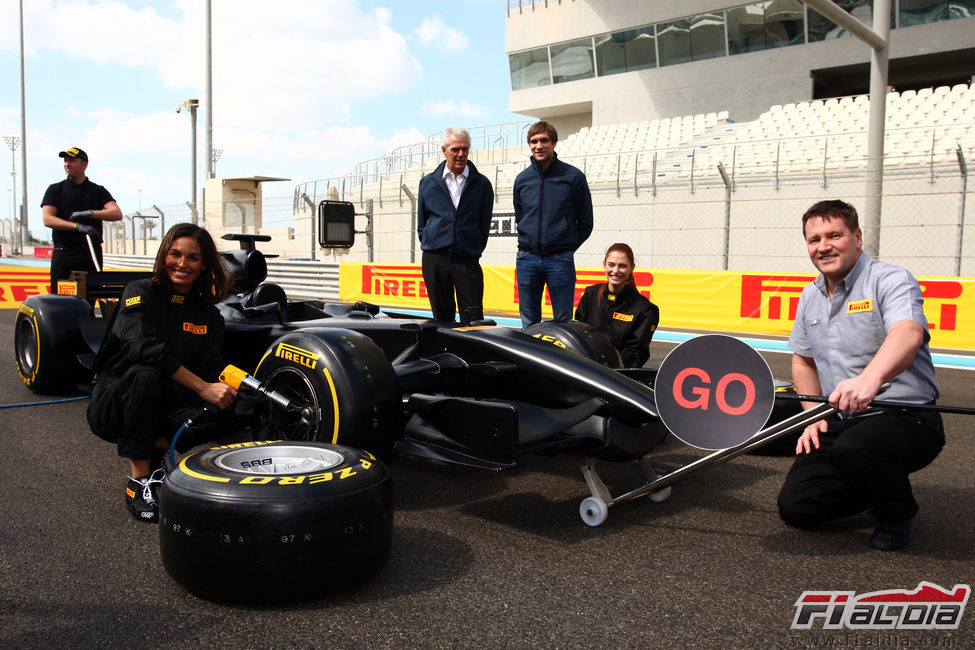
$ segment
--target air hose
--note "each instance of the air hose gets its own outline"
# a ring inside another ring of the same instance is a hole
[[[266,399],[272,404],[284,410],[288,409],[291,404],[288,398],[267,388],[243,370],[232,365],[228,365],[220,374],[219,381],[239,391],[243,391],[261,396]],[[214,407],[206,405],[184,422],[175,433],[169,447],[168,453],[170,469],[175,466],[175,445],[181,434],[195,422],[213,412]]]
[[[9,404],[0,405],[0,409],[7,408],[25,407],[32,406],[50,405],[83,400],[91,398],[89,395],[53,400],[49,400],[28,402]]]

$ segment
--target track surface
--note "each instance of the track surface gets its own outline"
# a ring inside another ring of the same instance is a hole
[[[598,529],[585,526],[578,516],[579,503],[588,493],[579,471],[583,459],[573,455],[525,458],[516,470],[500,473],[472,470],[401,457],[392,463],[396,494],[396,521],[392,555],[386,569],[370,582],[326,599],[289,606],[247,607],[205,601],[186,592],[168,577],[159,560],[157,527],[134,521],[123,507],[125,462],[87,430],[84,401],[0,410],[0,648],[105,648],[480,647],[611,648],[624,647],[781,648],[814,646],[975,647],[975,611],[966,612],[957,631],[790,630],[797,599],[804,590],[912,590],[925,580],[949,589],[957,584],[975,584],[975,417],[947,415],[948,443],[938,460],[912,478],[921,507],[908,549],[891,555],[868,548],[873,521],[864,514],[820,533],[790,530],[776,516],[775,499],[790,458],[745,455],[676,484],[670,499],[660,504],[643,499],[611,509],[608,522]],[[21,384],[13,360],[13,311],[0,312],[0,342],[7,356],[0,372],[0,404],[41,401]],[[944,404],[975,405],[975,373],[939,369]],[[703,453],[669,441],[651,458],[658,471],[670,471],[699,457]],[[640,472],[633,466],[602,463],[599,470],[615,496],[637,485]],[[788,377],[788,356],[767,354],[775,376]],[[652,362],[658,364],[672,345],[654,343]]]

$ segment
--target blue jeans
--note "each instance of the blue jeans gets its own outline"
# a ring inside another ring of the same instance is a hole
[[[518,250],[516,261],[516,273],[518,288],[520,314],[524,329],[542,320],[542,301],[544,288],[547,284],[552,305],[554,321],[566,321],[572,318],[576,278],[573,252],[568,251],[547,255],[538,255]]]

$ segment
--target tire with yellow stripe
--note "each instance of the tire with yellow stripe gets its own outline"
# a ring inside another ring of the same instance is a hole
[[[41,394],[57,393],[76,388],[76,384],[84,378],[87,372],[78,360],[78,355],[90,351],[81,332],[80,321],[91,317],[91,307],[86,301],[72,296],[54,295],[35,295],[27,298],[20,307],[16,316],[14,336],[15,357],[21,380],[31,391]]]
[[[312,442],[264,441],[220,446],[187,456],[168,472],[159,496],[160,513],[159,526],[161,560],[168,574],[186,589],[205,598],[230,602],[271,604],[312,599],[353,586],[380,572],[389,557],[393,530],[393,492],[389,469],[371,454],[351,447]]]
[[[276,340],[263,356],[253,376],[268,388],[292,400],[288,411],[270,410],[265,429],[271,431],[266,437],[305,440],[347,445],[367,450],[385,458],[401,431],[401,405],[394,371],[381,348],[362,333],[337,328],[310,328],[290,333]]]

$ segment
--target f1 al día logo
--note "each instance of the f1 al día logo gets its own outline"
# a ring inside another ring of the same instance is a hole
[[[876,591],[858,595],[851,591],[804,591],[795,603],[796,612],[791,629],[811,629],[816,624],[826,629],[877,630],[935,630],[958,629],[971,591],[970,585],[956,585],[950,591],[932,583],[922,581],[914,591],[896,590]]]

